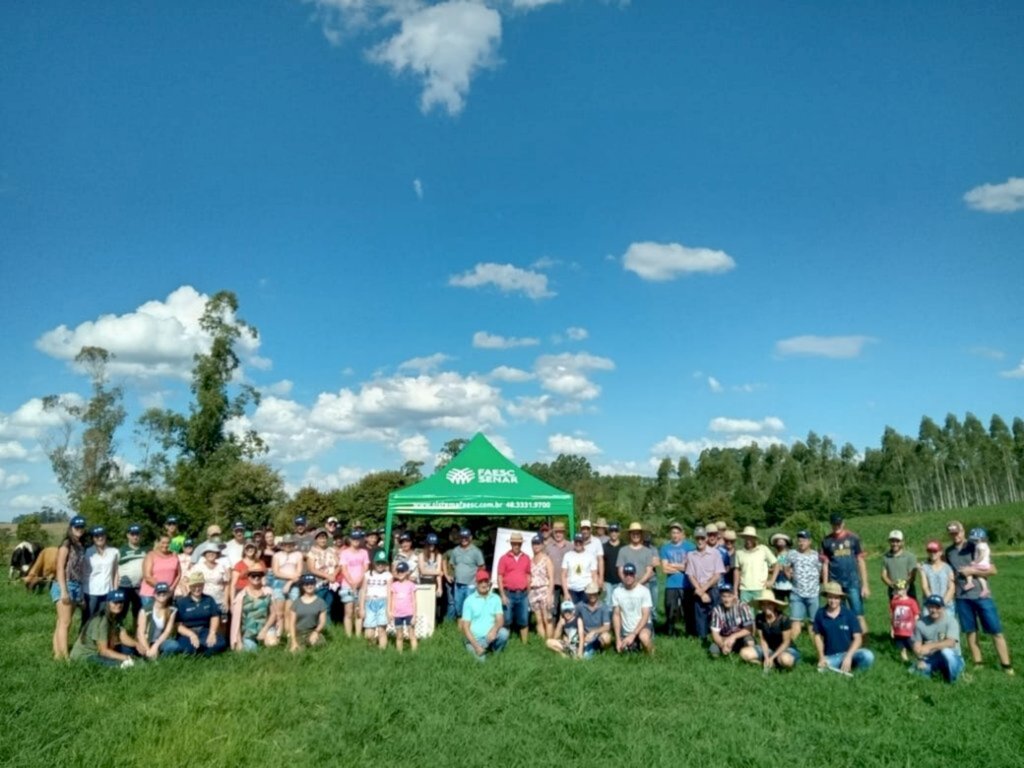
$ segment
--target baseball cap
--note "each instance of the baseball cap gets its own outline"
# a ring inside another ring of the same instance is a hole
[[[233,524],[232,530],[244,530],[246,526],[244,522],[236,520]]]
[[[475,579],[477,583],[484,581],[490,581],[490,574],[485,568],[481,568],[477,570]]]
[[[544,545],[544,538],[542,534],[537,534],[531,539],[531,543],[535,545]]]
[[[977,542],[986,540],[988,538],[986,529],[980,528],[971,529],[969,536],[969,540],[973,542]]]
[[[176,516],[168,516],[165,521],[165,525],[170,524],[174,524],[174,525],[178,524],[179,520]]]
[[[396,566],[396,572],[404,573],[409,571],[409,566],[408,562],[404,561],[399,561]]]
[[[927,597],[924,602],[926,607],[944,607],[944,602],[941,596],[936,594],[932,594]]]
[[[637,571],[636,567],[633,563],[628,563],[623,566],[623,575],[636,575]]]
[[[890,541],[894,540],[903,542],[904,536],[901,530],[894,529],[890,532],[888,537]]]
[[[142,530],[140,525],[136,524],[132,524],[127,528],[127,533],[132,534],[140,534]]]
[[[694,530],[693,534],[695,538],[707,538],[707,532],[705,528],[701,526],[697,526]]]
[[[732,584],[724,584],[719,587],[719,593],[733,593],[734,589]]]
[[[102,526],[95,526],[90,531],[91,535],[95,537],[98,536],[106,536],[106,529]]]
[[[940,552],[942,549],[941,545],[937,540],[932,540],[927,543],[926,548],[927,552]]]
[[[325,522],[325,524],[332,524],[332,523],[336,524],[339,522],[337,517],[331,516],[330,515]]]
[[[304,585],[309,584],[315,584],[317,580],[316,576],[311,573],[304,573],[300,578],[300,584]]]
[[[810,540],[812,537],[811,533],[807,530],[800,530],[797,534],[797,538]]]
[[[294,518],[294,525],[305,525],[307,522],[306,517],[301,515]]]
[[[946,530],[951,533],[955,532],[964,531],[963,523],[954,520],[947,523]]]
[[[830,516],[830,525],[837,525],[843,523],[844,519],[843,515],[839,514],[834,514]]]
[[[571,611],[575,611],[575,607],[574,603],[570,600],[566,600],[561,603],[560,608],[561,612]]]
[[[374,564],[387,563],[387,556],[384,550],[380,550],[375,553],[373,560]]]
[[[459,532],[460,538],[470,538],[472,534],[468,528],[462,528]]]
[[[317,539],[321,537],[321,536],[325,538],[329,538],[329,532],[325,529],[318,529],[315,533],[314,538]]]
[[[125,593],[120,589],[115,589],[108,592],[107,597],[107,601],[112,603],[116,602],[121,603],[125,602]]]
[[[613,522],[608,525],[608,530],[611,531],[620,531],[620,527],[619,523]]]
[[[183,547],[191,547],[195,545],[194,539],[190,538],[188,538],[183,541]]]
[[[589,519],[585,519],[580,522],[580,528],[591,528],[592,524],[590,520]]]
[[[404,531],[399,536],[399,541],[412,541],[412,536],[410,532]]]
[[[436,545],[438,542],[438,536],[434,533],[428,533],[425,539],[426,543],[432,545]]]
[[[668,529],[671,530],[675,529],[680,531],[684,530],[683,525],[677,521],[673,521],[669,524]]]
[[[70,521],[70,527],[78,527],[85,528],[86,524],[85,518],[81,516],[74,516]]]
[[[158,582],[154,588],[154,592],[157,594],[167,593],[170,592],[170,585],[166,582]]]
[[[576,533],[573,537],[573,541],[576,542],[581,543],[584,541],[584,537],[582,533]]]
[[[349,537],[353,539],[362,539],[366,536],[363,531],[359,529],[356,529],[350,532]]]

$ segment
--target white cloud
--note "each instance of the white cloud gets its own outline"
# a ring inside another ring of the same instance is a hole
[[[651,475],[650,468],[642,465],[638,462],[634,461],[613,461],[594,466],[596,472],[603,476],[632,476]]]
[[[1024,360],[1019,364],[1016,368],[1001,372],[1000,375],[1005,378],[1024,378]]]
[[[405,461],[412,461],[427,462],[433,455],[427,437],[421,434],[417,434],[403,439],[398,442],[397,447],[402,457]]]
[[[855,358],[860,355],[867,344],[877,341],[874,337],[862,335],[834,336],[803,335],[781,340],[776,342],[775,350],[777,354],[784,357],[793,356],[814,356],[841,359]]]
[[[531,268],[540,270],[549,269],[558,266],[562,263],[560,260],[547,256],[542,256],[536,260],[531,264]]]
[[[742,448],[756,443],[761,446],[785,443],[777,435],[751,435],[741,434],[724,439],[712,439],[703,437],[692,440],[687,440],[671,435],[651,447],[651,465],[656,468],[661,458],[668,456],[676,459],[682,456],[698,456],[705,450],[715,448]]]
[[[488,374],[489,378],[510,383],[520,383],[534,379],[535,375],[524,370],[508,366],[498,366]]]
[[[563,1],[561,0],[512,0],[512,7],[525,10],[533,10],[548,5],[557,4]]]
[[[44,408],[42,398],[31,398],[10,414],[0,413],[0,438],[29,439],[43,438],[48,431],[65,426],[71,419],[65,408],[59,407],[48,409]],[[58,396],[58,403],[70,406],[82,406],[86,401],[77,393],[65,393]]]
[[[309,409],[293,401],[273,396],[265,396],[251,415],[232,420],[228,426],[230,431],[239,434],[251,429],[256,431],[267,444],[270,457],[285,463],[310,459],[322,453],[335,444],[338,436],[311,423],[311,415]]]
[[[1010,213],[1024,209],[1024,178],[1018,177],[1011,177],[1003,184],[983,184],[968,191],[963,198],[969,208],[990,213]]]
[[[434,353],[433,355],[412,358],[401,363],[397,366],[399,371],[408,370],[416,371],[422,373],[428,373],[435,370],[448,361],[453,358],[443,353]]]
[[[0,489],[9,490],[29,483],[29,476],[23,473],[9,472],[0,466]]]
[[[747,419],[736,419],[724,417],[717,417],[712,419],[709,424],[709,431],[720,433],[743,433],[778,432],[784,430],[785,426],[782,420],[776,417],[769,416],[759,421]]]
[[[24,460],[28,458],[29,454],[28,450],[20,443],[14,440],[0,442],[0,460]]]
[[[525,396],[516,398],[506,409],[510,415],[521,420],[533,421],[545,425],[552,416],[579,412],[582,408],[579,402],[568,400],[559,400],[547,394],[535,397]]]
[[[584,353],[565,353],[557,355],[543,355],[536,360],[534,368],[543,389],[572,399],[587,400],[596,398],[600,392],[600,387],[588,378],[588,372],[613,370],[615,366],[613,360]]]
[[[511,461],[515,461],[515,452],[504,437],[500,435],[486,434],[487,438],[496,449]]]
[[[712,376],[707,376],[707,383],[709,388],[712,393],[720,393],[724,390],[721,384],[716,378]]]
[[[712,274],[726,272],[736,267],[734,261],[726,252],[704,248],[692,248],[676,243],[637,242],[630,245],[622,259],[623,267],[648,281],[666,281],[690,274],[701,273]]]
[[[422,200],[424,195],[423,185],[421,180],[419,178],[415,178],[412,183],[413,189],[417,199]]]
[[[994,348],[982,346],[976,346],[969,350],[970,354],[992,360],[1003,360],[1007,355],[1001,350]]]
[[[530,298],[536,299],[549,298],[557,295],[549,289],[547,276],[541,273],[522,269],[509,264],[485,263],[478,263],[473,269],[459,275],[452,275],[449,279],[448,284],[456,287],[475,288],[492,285],[504,293],[522,293]]]
[[[308,468],[304,476],[303,485],[315,488],[322,491],[337,490],[353,484],[366,475],[376,470],[341,465],[332,472],[324,472],[314,465]]]
[[[548,437],[548,449],[550,453],[554,455],[563,454],[572,454],[586,456],[602,454],[602,450],[592,441],[581,438],[563,434],[555,434]]]
[[[36,511],[45,506],[54,508],[58,508],[64,505],[64,500],[59,494],[44,494],[40,495],[20,494],[15,496],[8,502],[8,506],[14,509]]]
[[[538,339],[529,337],[518,338],[514,337],[505,337],[498,335],[488,333],[484,331],[479,331],[473,334],[472,344],[474,348],[491,349],[507,349],[519,347],[535,346],[540,343]]]
[[[199,323],[209,297],[190,286],[182,286],[173,292],[163,301],[149,301],[130,313],[119,315],[103,315],[94,321],[86,321],[71,329],[63,324],[43,334],[36,342],[36,347],[47,355],[71,362],[83,346],[102,347],[117,356],[106,366],[110,375],[141,379],[168,377],[187,380],[191,377],[194,355],[209,352],[211,340],[210,335],[201,329]],[[237,340],[236,349],[242,362],[256,368],[267,369],[271,362],[257,355],[261,340],[244,334]]]
[[[572,341],[581,341],[587,339],[589,335],[587,329],[580,327],[574,326],[567,328],[565,332],[568,339]]]
[[[371,61],[387,65],[397,74],[410,71],[424,81],[420,104],[424,114],[436,106],[442,107],[451,115],[458,115],[464,107],[472,77],[481,69],[495,66],[496,52],[501,40],[502,24],[500,14],[482,3],[463,0],[451,0],[434,5],[421,6],[401,18],[401,30],[369,51]]]
[[[275,396],[287,396],[292,392],[294,384],[290,379],[284,379],[280,381],[260,388],[261,394]]]
[[[759,383],[744,383],[746,384],[735,385],[731,387],[731,391],[746,393],[750,393],[764,388],[764,385]]]

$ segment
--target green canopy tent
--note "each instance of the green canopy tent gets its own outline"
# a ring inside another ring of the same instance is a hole
[[[562,517],[567,519],[570,535],[574,534],[574,508],[573,495],[558,489],[540,480],[513,463],[492,445],[482,433],[477,433],[449,463],[429,477],[411,486],[393,492],[389,495],[386,519],[384,546],[390,548],[392,527],[395,516],[481,516],[504,517],[527,516]]]

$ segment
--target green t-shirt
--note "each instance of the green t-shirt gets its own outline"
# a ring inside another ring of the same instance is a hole
[[[899,554],[894,554],[891,552],[884,554],[883,561],[885,570],[890,579],[894,582],[901,581],[909,581],[911,574],[917,565],[916,556],[912,553],[906,550],[902,550]]]
[[[105,611],[91,617],[76,641],[69,656],[73,660],[81,660],[99,654],[99,641],[108,642],[110,630],[110,624]]]

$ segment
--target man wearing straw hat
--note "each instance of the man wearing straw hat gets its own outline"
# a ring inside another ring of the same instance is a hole
[[[628,527],[629,543],[619,550],[616,566],[618,570],[619,580],[624,583],[624,569],[626,565],[632,565],[635,570],[637,584],[647,586],[649,591],[649,583],[655,578],[654,563],[654,550],[645,546],[643,542],[644,527],[641,523],[634,521]]]
[[[826,601],[826,605],[818,609],[812,627],[813,637],[818,656],[818,671],[830,670],[850,677],[855,669],[868,670],[874,662],[874,656],[870,650],[862,647],[864,637],[857,614],[842,603],[846,595],[838,582],[830,581],[824,585],[821,591]]]

